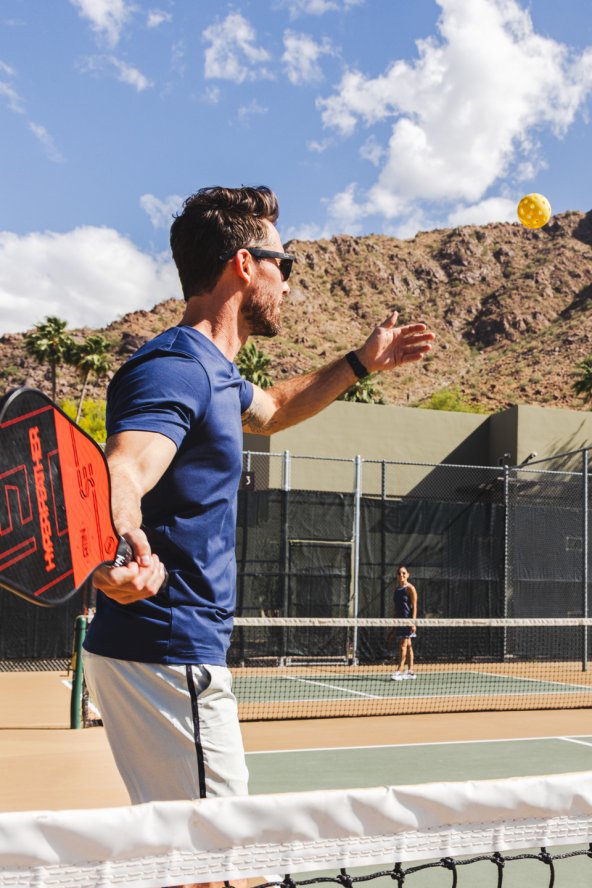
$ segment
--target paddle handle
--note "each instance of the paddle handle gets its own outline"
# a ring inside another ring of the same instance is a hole
[[[118,539],[118,546],[115,557],[113,561],[113,566],[118,567],[127,565],[133,558],[133,551],[127,540],[119,536]],[[168,573],[165,568],[164,581],[159,591],[163,591],[168,581]]]
[[[133,559],[133,551],[127,540],[120,536],[118,538],[118,545],[113,564],[116,567],[125,566]]]

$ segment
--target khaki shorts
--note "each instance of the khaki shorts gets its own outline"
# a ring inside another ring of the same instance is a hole
[[[114,758],[133,804],[159,800],[175,800],[248,794],[248,778],[235,698],[231,691],[232,677],[227,667],[208,665],[167,665],[120,660],[96,655],[84,650],[83,655],[85,677],[91,698],[99,709]]]

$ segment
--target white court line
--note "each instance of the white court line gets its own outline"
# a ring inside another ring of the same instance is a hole
[[[470,693],[439,693],[435,690],[428,690],[424,693],[408,694],[371,695],[342,688],[336,688],[344,693],[358,694],[378,700],[385,701],[399,700],[401,702],[412,700],[426,700],[430,699],[447,700],[452,700],[483,697],[484,693],[481,689]],[[293,704],[299,704],[324,702],[329,703],[342,700],[342,698],[324,696],[316,697],[310,696],[299,698],[288,698],[280,697],[256,701],[260,703]],[[518,697],[525,696],[526,692],[522,690],[508,691],[488,692],[491,697]],[[532,696],[537,695],[544,695],[548,692],[542,687],[541,689],[527,692]],[[316,683],[323,687],[330,687],[332,686],[322,683]],[[239,698],[239,705],[243,702]],[[571,692],[565,691],[566,695]]]
[[[592,747],[592,742],[574,738],[572,737],[559,737],[558,739],[564,740],[564,741],[586,746],[588,747]]]
[[[530,683],[541,686],[537,693],[543,694],[547,693],[547,686],[556,686],[562,689],[564,693],[575,693],[582,690],[592,694],[592,686],[575,684],[571,682],[562,682],[545,679],[530,678],[521,676],[509,676],[486,672],[481,670],[465,670],[448,673],[438,672],[422,672],[418,674],[418,679],[434,680],[442,676],[460,676],[464,680],[467,675],[473,675],[496,679],[498,684],[503,681],[513,685],[519,682]],[[428,696],[442,696],[449,698],[482,696],[484,692],[480,689],[473,692],[455,694],[451,693],[440,694],[437,688],[432,691],[428,690],[425,694],[409,696],[404,699],[422,699]],[[298,676],[281,675],[276,677],[280,681],[299,681],[324,687],[336,687],[331,685]],[[490,692],[494,696],[519,696],[526,692],[518,690],[499,691],[496,687]],[[250,680],[253,684],[258,681],[259,677],[237,675],[238,681]],[[392,695],[383,695],[361,694],[375,699],[390,699]],[[332,675],[332,677],[339,679],[340,675]],[[347,692],[360,694],[362,692],[349,691]],[[341,691],[346,691],[342,688],[335,688]]]
[[[427,688],[424,693],[406,694],[396,694],[390,693],[381,695],[364,693],[322,682],[316,681],[298,676],[282,675],[278,677],[280,681],[299,681],[304,684],[314,685],[325,688],[331,688],[347,694],[353,694],[377,700],[423,700],[436,697],[440,699],[459,699],[479,697],[486,693],[481,689],[463,693],[439,692],[437,688]],[[547,685],[556,685],[562,688],[565,694],[575,693],[579,690],[585,690],[592,693],[592,687],[520,677],[504,676],[479,670],[470,670],[469,674],[498,679],[511,683],[516,683],[520,681],[531,682],[539,686],[538,690],[533,690],[536,695],[544,695],[548,693]],[[499,689],[494,687],[489,693],[493,696],[522,696],[527,692],[523,690]],[[302,703],[301,699],[274,698],[263,702],[291,704]],[[439,672],[422,672],[417,678],[429,680],[444,674]],[[340,698],[312,698],[306,698],[312,702],[326,701],[328,703]],[[446,675],[459,675],[463,677],[467,675],[466,671],[446,673]],[[251,677],[251,681],[256,681],[256,677]]]
[[[298,677],[286,676],[282,676],[282,679],[299,682],[306,684],[319,686],[325,688],[330,688],[341,692],[341,693],[357,695],[368,698],[381,700],[386,698],[381,696],[360,692],[347,688],[343,688],[330,684],[322,682],[316,682],[311,680]],[[290,701],[279,700],[271,702],[304,702],[302,701]],[[307,697],[303,699],[306,701]]]
[[[487,677],[500,678],[507,681],[516,682],[520,681],[536,683],[537,684],[556,685],[562,688],[565,688],[577,690],[585,690],[592,693],[592,685],[584,686],[570,682],[563,682],[542,678],[543,679],[532,678],[521,676],[506,676],[493,673],[479,671],[477,674],[482,675]]]
[[[291,749],[258,750],[248,751],[246,755],[295,753],[318,752],[329,752],[343,750],[347,751],[385,749],[395,749],[407,747],[427,747],[495,743],[516,743],[531,742],[541,740],[545,741],[552,740],[570,740],[574,742],[580,742],[586,745],[592,745],[578,740],[577,737],[590,737],[587,735],[576,735],[570,738],[553,735],[515,738],[502,738],[447,741],[420,741],[411,743],[389,744],[379,744],[331,747],[316,747]]]
[[[440,694],[436,690],[426,689],[425,693],[407,694],[390,693],[381,695],[365,693],[327,683],[304,678],[299,676],[280,675],[281,681],[292,681],[321,687],[334,689],[342,693],[357,695],[367,698],[386,701],[395,699],[406,700],[422,700],[436,697],[440,699],[454,699],[476,697],[482,696],[483,692],[479,690],[468,693],[460,693],[454,694],[450,693]],[[294,704],[306,702],[333,702],[342,698],[321,697],[317,698],[310,697],[299,699],[290,699],[280,698],[264,701],[265,703]],[[504,696],[523,696],[523,691],[505,692]],[[438,675],[442,673],[422,673],[422,677],[428,677],[432,675]],[[392,692],[399,689],[391,684]],[[543,688],[540,693],[545,693]]]

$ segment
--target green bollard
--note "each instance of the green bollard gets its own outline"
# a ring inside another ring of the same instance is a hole
[[[77,729],[82,728],[81,719],[83,677],[82,652],[82,648],[87,628],[87,617],[81,615],[76,618],[72,662],[72,685],[70,711],[70,725],[71,729]]]

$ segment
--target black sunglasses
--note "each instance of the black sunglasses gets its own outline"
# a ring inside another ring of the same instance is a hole
[[[252,247],[242,247],[224,254],[219,257],[221,261],[226,261],[236,254],[239,249],[246,249],[254,258],[261,259],[279,259],[279,268],[283,281],[288,280],[291,272],[293,263],[296,257],[292,254]]]

